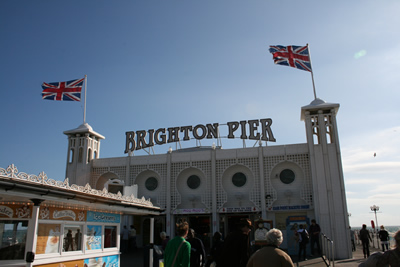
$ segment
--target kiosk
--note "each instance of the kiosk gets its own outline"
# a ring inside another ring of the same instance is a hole
[[[154,206],[149,200],[139,199],[133,196],[123,196],[119,191],[116,195],[105,190],[92,189],[89,185],[84,186],[70,185],[67,178],[64,182],[50,179],[43,173],[38,176],[19,173],[15,165],[11,165],[6,169],[0,168],[0,265],[4,267],[12,266],[69,267],[98,266],[120,266],[120,228],[123,215],[138,215],[155,216],[160,214],[160,208]],[[150,226],[150,236],[153,236],[153,230]]]

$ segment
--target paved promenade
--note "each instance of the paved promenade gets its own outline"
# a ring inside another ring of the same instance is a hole
[[[144,258],[144,254],[147,254],[144,248],[142,248],[133,253],[127,254],[121,254],[121,267],[149,267],[144,265],[145,261]],[[360,263],[365,261],[363,254],[361,245],[357,245],[356,250],[353,254],[353,256],[351,259],[339,260],[330,263],[330,266],[341,267],[358,267]],[[327,266],[321,258],[311,258],[305,261],[297,262],[297,257],[293,257],[292,259],[295,265],[301,267],[325,267]],[[379,250],[375,248],[370,248],[371,254]]]
[[[357,245],[355,250],[357,251],[353,252],[353,257],[350,259],[338,260],[333,263],[332,261],[329,266],[342,267],[358,267],[361,263],[365,261],[361,245]],[[322,259],[323,258],[315,258],[305,261],[300,262],[296,263],[294,258],[293,261],[296,265],[294,266],[309,267],[325,267],[327,266]],[[370,246],[370,252],[371,254],[377,251],[381,251],[376,248],[371,248]]]

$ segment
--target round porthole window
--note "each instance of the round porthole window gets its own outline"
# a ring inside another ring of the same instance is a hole
[[[155,177],[151,177],[149,178],[145,181],[145,185],[146,189],[150,191],[154,191],[158,186],[158,181]]]
[[[196,175],[191,175],[187,180],[187,184],[189,188],[193,189],[197,189],[200,186],[201,182],[200,178]]]
[[[247,179],[246,175],[241,172],[238,172],[234,174],[232,178],[232,182],[235,186],[240,187],[244,186],[246,184],[247,180]]]
[[[280,175],[280,179],[282,183],[287,184],[291,184],[295,179],[295,174],[292,170],[288,169],[285,169],[281,171]]]

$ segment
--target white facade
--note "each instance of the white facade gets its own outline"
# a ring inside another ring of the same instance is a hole
[[[196,148],[173,151],[166,154],[142,156],[132,156],[116,158],[95,158],[85,163],[85,168],[80,167],[73,162],[67,162],[67,173],[69,178],[79,184],[85,184],[88,180],[81,180],[73,175],[84,169],[88,170],[87,175],[80,174],[81,178],[90,176],[90,185],[95,188],[103,188],[105,183],[111,179],[122,181],[127,185],[137,185],[137,196],[148,198],[156,205],[165,210],[164,215],[156,219],[161,230],[173,235],[175,222],[182,218],[189,220],[189,224],[195,228],[196,232],[210,238],[215,231],[227,234],[232,225],[241,217],[247,217],[254,221],[260,217],[271,222],[273,227],[281,229],[285,235],[283,247],[297,255],[291,232],[294,223],[309,223],[312,218],[320,224],[323,233],[335,242],[335,259],[351,258],[349,226],[339,142],[336,121],[336,114],[340,105],[327,103],[317,98],[310,105],[303,107],[301,117],[305,122],[307,143],[234,149],[206,148]],[[63,132],[68,135],[70,140],[77,132]]]

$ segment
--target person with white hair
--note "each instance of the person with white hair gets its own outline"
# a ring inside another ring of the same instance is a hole
[[[283,236],[281,231],[274,228],[267,232],[266,237],[267,246],[264,247],[255,252],[250,258],[248,262],[246,267],[295,267],[289,255],[285,252],[279,248],[279,247],[283,241]]]
[[[165,251],[167,244],[169,240],[169,236],[167,236],[167,233],[163,231],[163,232],[160,233],[161,242],[162,250]]]

